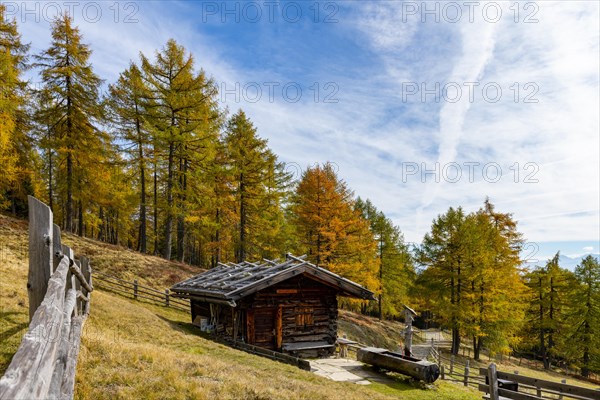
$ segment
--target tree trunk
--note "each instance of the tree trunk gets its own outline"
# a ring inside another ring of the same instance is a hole
[[[153,208],[154,220],[153,224],[154,238],[154,244],[153,253],[155,256],[158,255],[158,247],[159,249],[158,241],[159,237],[158,230],[158,186],[157,169],[156,154],[156,150],[154,150],[154,162],[153,169],[154,167],[153,174],[154,183],[153,192],[154,197],[153,200]]]
[[[52,174],[53,172],[52,151],[53,150],[49,149],[48,154],[49,165],[48,184],[48,205],[51,211],[55,211],[53,209],[53,184],[52,180],[53,176]],[[50,135],[50,131],[48,127],[48,136]]]
[[[240,184],[239,188],[240,192],[240,213],[239,242],[239,246],[237,260],[238,263],[245,261],[246,255],[246,202],[245,193],[244,176],[242,173],[240,176]]]
[[[146,205],[146,193],[145,164],[144,152],[142,135],[140,121],[136,118],[136,126],[138,137],[139,166],[140,172],[140,218],[138,242],[138,251],[145,253],[147,252],[147,228]]]
[[[545,344],[545,337],[544,318],[544,314],[542,284],[542,279],[540,276],[539,281],[539,300],[540,304],[539,309],[540,337],[540,354],[542,358],[545,370],[549,368]]]
[[[216,212],[216,222],[217,228],[215,232],[215,249],[213,253],[213,259],[212,268],[216,267],[221,260],[221,254],[220,231],[220,208],[217,207]]]
[[[82,202],[83,201],[79,200],[78,205],[78,235],[82,237],[84,236],[84,231],[83,212]]]
[[[168,260],[171,258],[172,224],[173,226],[173,172],[174,144],[172,141],[169,145],[168,167],[167,188],[167,213],[165,223],[165,240],[163,252],[163,257]]]
[[[179,261],[184,262],[185,252],[185,222],[183,212],[185,208],[187,184],[187,176],[188,162],[185,158],[180,160],[180,175],[179,179],[180,195],[180,211],[177,218],[177,258]]]
[[[71,83],[70,76],[66,76],[66,90],[67,110],[67,114],[66,118],[67,126],[66,138],[67,142],[67,190],[66,213],[66,228],[68,232],[73,232],[73,201],[72,197],[73,171],[73,152],[74,150],[72,142],[72,133],[73,127],[72,114]],[[70,56],[67,52],[66,59],[66,66],[70,67]],[[67,34],[66,43],[68,49],[69,39]]]
[[[380,264],[379,269],[380,289],[380,293],[378,297],[378,312],[379,320],[383,320],[383,308],[382,304],[383,292],[383,232],[380,232],[380,246],[379,256]]]
[[[98,240],[100,241],[104,241],[105,222],[104,217],[104,211],[102,206],[100,206],[99,210],[99,214],[100,224],[98,232]]]

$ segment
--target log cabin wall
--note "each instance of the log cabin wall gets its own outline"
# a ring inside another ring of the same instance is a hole
[[[217,316],[215,331],[220,336],[236,337],[248,343],[272,350],[281,350],[283,344],[305,342],[325,342],[334,345],[337,335],[337,319],[338,313],[337,290],[312,278],[301,275],[276,284],[238,301],[238,306],[234,308],[222,305],[211,305]],[[198,316],[206,317],[211,320],[211,307],[209,303],[191,300],[192,321]],[[331,354],[334,348],[322,350],[318,355],[323,356]],[[234,329],[234,317],[237,322],[238,330]]]
[[[287,343],[308,342],[326,342],[334,345],[337,335],[337,291],[329,286],[304,276],[298,276],[262,290],[244,300],[240,307],[248,309],[253,316],[255,340],[254,344],[275,350],[280,350],[282,345]],[[252,343],[252,339],[248,333],[249,342]]]

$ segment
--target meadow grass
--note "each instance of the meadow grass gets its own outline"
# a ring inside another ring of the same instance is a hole
[[[375,383],[365,386],[344,382],[335,382],[298,368],[236,350],[219,343],[200,333],[190,323],[188,313],[165,307],[137,301],[98,288],[92,293],[91,312],[84,326],[76,376],[75,398],[80,399],[323,399],[366,399],[473,400],[482,398],[478,392],[446,382],[437,382],[432,385],[424,385],[391,373],[392,384]],[[27,273],[28,267],[26,222],[0,215],[0,368],[0,374],[4,373],[19,345],[28,324]],[[72,246],[76,255],[90,256],[92,265],[129,279],[144,277],[141,282],[156,287],[164,287],[195,272],[193,267],[169,262],[71,235],[64,235],[64,242]]]

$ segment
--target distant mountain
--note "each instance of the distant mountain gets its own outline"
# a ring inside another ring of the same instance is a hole
[[[561,268],[564,268],[569,270],[574,271],[576,266],[581,264],[582,260],[590,254],[585,254],[581,256],[575,257],[571,257],[561,254],[559,257],[559,264]],[[536,262],[530,262],[523,264],[527,267],[544,266],[550,257],[539,257]],[[591,255],[596,258],[600,259],[600,253],[592,253]]]
[[[583,259],[590,255],[590,254],[586,254],[578,257],[574,257],[574,258],[564,255],[561,254],[559,258],[559,265],[563,268],[569,269],[569,270],[573,271],[577,265],[580,265]],[[591,255],[597,259],[600,259],[600,254],[596,253],[597,254],[591,254]]]

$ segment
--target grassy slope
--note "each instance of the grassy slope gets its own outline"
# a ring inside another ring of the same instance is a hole
[[[427,388],[397,376],[393,385],[376,384],[365,386],[334,382],[305,371],[229,348],[200,335],[189,323],[188,313],[135,301],[97,289],[92,295],[92,312],[85,326],[77,372],[76,398],[87,399],[109,398],[256,399],[383,399],[399,398],[419,400],[450,399],[479,399],[479,394],[445,382],[439,382]],[[0,374],[6,369],[27,327],[27,240],[26,223],[0,215]],[[139,278],[141,282],[157,287],[164,287],[197,271],[191,267],[137,254],[126,250],[67,235],[64,241],[72,246],[77,254],[89,255],[95,268],[122,275],[127,279]]]
[[[338,335],[345,335],[350,339],[366,345],[385,348],[392,350],[399,350],[399,338],[403,337],[404,324],[396,321],[381,321],[376,318],[369,317],[344,310],[339,310]]]

